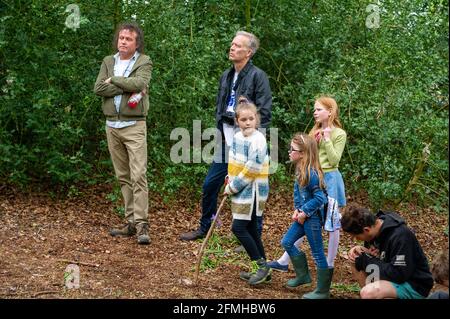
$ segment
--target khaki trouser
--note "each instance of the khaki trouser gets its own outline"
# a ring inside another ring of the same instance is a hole
[[[109,152],[110,152],[116,175],[120,184],[125,206],[125,217],[127,221],[135,224],[144,223],[148,223],[148,190],[146,173],[147,169],[147,130],[146,121],[139,121],[134,125],[119,129],[117,129],[106,126],[107,139]]]

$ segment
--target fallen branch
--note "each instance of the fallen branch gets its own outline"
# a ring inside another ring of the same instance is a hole
[[[56,294],[60,292],[58,291],[43,291],[36,293],[33,295],[33,299],[34,298],[40,295],[49,294]]]
[[[84,262],[76,261],[65,259],[57,259],[57,261],[66,262],[66,263],[82,265],[87,266],[93,267],[97,267],[101,266],[99,264],[95,264]]]

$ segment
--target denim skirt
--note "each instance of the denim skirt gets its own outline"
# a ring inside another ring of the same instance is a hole
[[[342,176],[338,169],[334,171],[324,173],[324,177],[327,191],[328,195],[328,206],[327,217],[325,221],[324,228],[327,231],[334,231],[341,228],[341,224],[340,221],[341,215],[339,211],[340,208],[345,206],[346,204],[345,187]]]

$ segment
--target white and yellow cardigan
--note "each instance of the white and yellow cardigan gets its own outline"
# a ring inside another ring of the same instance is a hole
[[[233,142],[229,152],[229,158],[228,171],[229,183],[227,186],[227,191],[232,193],[231,202],[232,200],[231,209],[234,219],[245,220],[251,220],[251,217],[256,196],[256,215],[261,217],[268,197],[269,189],[268,174],[269,176],[269,158],[267,150],[267,145],[265,137],[261,132],[255,130],[250,136],[246,137],[240,132],[236,133],[233,138]]]

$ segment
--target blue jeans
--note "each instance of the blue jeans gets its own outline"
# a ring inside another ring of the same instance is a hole
[[[220,163],[213,161],[210,167],[207,175],[204,182],[202,190],[203,193],[202,198],[202,216],[200,222],[200,231],[206,234],[210,228],[212,216],[217,213],[217,202],[218,194],[224,182],[227,172],[228,164],[223,161]]]
[[[315,214],[309,218],[307,218],[303,225],[297,222],[292,223],[290,227],[283,237],[281,244],[290,257],[295,256],[299,256],[300,252],[294,244],[298,239],[306,235],[311,248],[312,255],[316,264],[317,268],[322,269],[328,268],[328,266],[323,247],[322,234],[321,232],[322,228],[320,218],[317,214]]]

